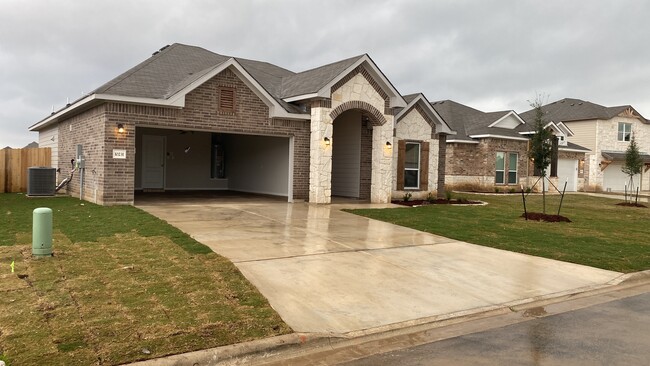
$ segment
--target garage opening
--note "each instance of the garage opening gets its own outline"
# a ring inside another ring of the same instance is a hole
[[[173,192],[190,191],[241,192],[281,197],[289,201],[292,196],[291,159],[291,141],[289,137],[238,134],[215,132],[144,128],[136,128],[136,148],[135,185],[136,193],[145,192]]]

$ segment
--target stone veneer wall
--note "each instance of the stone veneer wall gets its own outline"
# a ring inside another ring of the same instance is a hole
[[[430,191],[437,191],[438,185],[438,163],[439,141],[435,134],[435,129],[428,120],[418,108],[411,108],[395,125],[395,136],[393,140],[393,167],[397,170],[398,150],[397,148],[399,140],[429,142],[428,186],[427,190],[405,190],[403,191],[397,190],[397,172],[393,171],[392,188],[393,188],[392,197],[396,199],[401,199],[406,192],[410,192],[414,199],[425,199]]]
[[[106,204],[128,204],[133,202],[136,149],[135,144],[135,127],[140,126],[159,128],[186,129],[217,132],[280,136],[294,138],[293,199],[308,199],[309,171],[309,121],[269,119],[267,106],[230,70],[225,70],[186,95],[186,106],[181,109],[142,106],[122,103],[107,103],[101,108],[104,112],[104,127],[101,133],[92,137],[99,137],[97,145],[103,140],[105,148],[101,152],[105,168],[97,173],[103,175],[103,182],[100,175],[99,202]],[[220,112],[217,107],[220,87],[235,88],[235,112]],[[127,160],[112,159],[112,149],[127,149]],[[118,135],[115,128],[118,123],[124,124],[126,131],[125,135]]]
[[[612,151],[625,152],[629,146],[629,142],[623,141],[618,141],[618,122],[628,123],[632,123],[632,131],[640,151],[642,153],[650,154],[650,124],[643,123],[637,118],[622,116],[618,116],[608,120],[597,120],[596,145],[596,149],[592,154],[588,154],[589,165],[587,186],[598,186],[602,187],[603,183],[604,174],[599,165],[604,158],[601,154],[604,151]],[[650,190],[649,176],[644,167],[642,170],[642,190]]]
[[[384,145],[388,141],[392,141],[393,119],[392,111],[388,108],[388,97],[371,77],[364,67],[360,66],[347,75],[332,87],[331,100],[314,101],[311,106],[310,142],[309,193],[309,201],[316,203],[331,203],[331,177],[332,147],[324,144],[324,137],[332,139],[333,118],[347,110],[358,109],[368,116],[373,126],[372,131],[372,140],[370,182],[370,201],[376,203],[390,202],[392,169],[391,151]],[[364,157],[362,152],[362,162]]]

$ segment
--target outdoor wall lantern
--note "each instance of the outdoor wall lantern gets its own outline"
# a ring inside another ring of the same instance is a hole
[[[386,145],[386,148],[391,149],[392,147],[392,143],[391,145],[390,141],[387,141],[385,145]]]
[[[124,124],[117,124],[117,129],[118,133],[123,134],[125,133],[125,129],[123,125]]]
[[[324,140],[325,146],[330,146],[331,144],[331,142],[329,138],[328,137],[324,137]]]

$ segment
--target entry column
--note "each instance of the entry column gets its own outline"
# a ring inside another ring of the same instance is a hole
[[[310,155],[309,201],[313,203],[331,203],[331,181],[332,159],[332,137],[333,127],[332,120],[329,114],[332,108],[322,106],[320,102],[315,102],[311,109]]]

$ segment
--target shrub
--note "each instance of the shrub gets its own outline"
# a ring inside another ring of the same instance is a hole
[[[509,191],[509,193],[515,193],[516,191],[516,189],[514,188],[510,188]]]
[[[403,201],[406,202],[407,202],[411,199],[412,195],[412,193],[410,192],[406,192],[403,197]]]
[[[445,192],[445,196],[447,200],[447,201],[451,201],[452,197],[452,193],[454,193],[450,190],[446,190]]]
[[[436,195],[432,192],[428,192],[426,199],[427,202],[431,203],[435,202],[436,198]]]
[[[496,193],[500,193],[500,188],[498,187],[494,187],[494,192]]]

